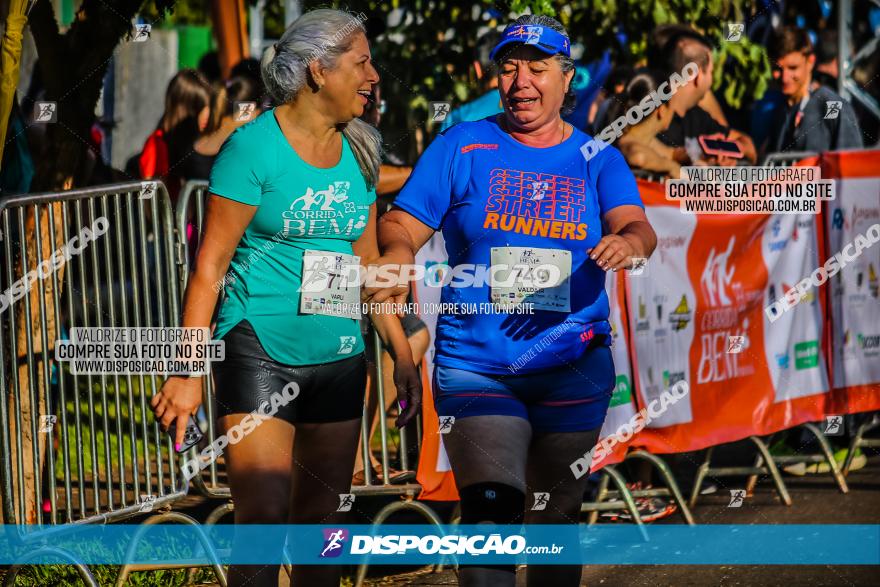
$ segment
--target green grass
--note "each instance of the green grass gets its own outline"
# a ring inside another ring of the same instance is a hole
[[[116,471],[120,462],[131,465],[132,461],[131,433],[132,427],[136,428],[136,448],[141,469],[143,471],[144,438],[142,433],[143,413],[140,408],[141,392],[139,379],[132,376],[133,414],[129,409],[126,377],[120,377],[118,393],[113,378],[106,378],[107,412],[107,433],[104,429],[104,409],[101,391],[101,378],[93,378],[91,390],[94,408],[94,418],[90,419],[88,398],[89,390],[87,381],[81,378],[78,388],[79,404],[78,413],[72,389],[66,389],[67,452],[72,478],[77,480],[80,474],[77,454],[82,451],[84,472],[88,477],[97,472],[96,466],[106,475],[106,454],[105,437],[109,442],[111,467]],[[64,461],[60,446],[55,455],[55,473],[58,484],[63,484],[64,472]],[[146,397],[145,402],[148,411],[152,385],[149,378],[145,378]],[[152,417],[149,417],[147,425],[148,438],[153,439]],[[122,433],[122,454],[120,455],[118,443],[117,422]],[[59,416],[55,432],[56,437],[61,440],[60,427],[63,421]],[[82,443],[77,442],[76,423],[78,419],[80,424]],[[93,432],[95,437],[96,449],[94,456],[91,447]],[[117,414],[116,393],[120,394],[120,408]],[[95,423],[94,431],[91,427],[92,419]]]
[[[49,585],[64,587],[78,587],[85,585],[77,571],[70,565],[41,565],[28,567],[22,570],[16,578],[15,585],[22,587],[44,587]],[[136,572],[130,574],[124,585],[138,587],[161,587],[182,586],[186,584],[187,570],[181,569]],[[88,567],[100,586],[114,585],[121,567],[112,565],[92,565]],[[200,568],[195,571],[194,584],[217,584],[212,568]],[[0,572],[0,576],[5,576],[4,572]]]

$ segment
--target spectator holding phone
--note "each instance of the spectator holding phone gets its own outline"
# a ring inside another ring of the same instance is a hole
[[[839,95],[825,85],[812,89],[812,81],[816,59],[812,43],[806,31],[796,27],[782,27],[769,46],[770,57],[775,66],[774,75],[786,100],[786,107],[782,116],[778,118],[768,138],[767,152],[806,151],[818,152],[863,147],[862,137],[853,107]]]
[[[688,139],[692,139],[692,144],[702,136],[716,136],[720,134],[727,140],[737,143],[745,159],[753,163],[758,159],[754,145],[748,135],[722,125],[699,105],[711,88],[713,73],[713,62],[710,42],[704,37],[691,29],[682,29],[671,36],[662,49],[660,62],[670,76],[674,71],[680,75],[688,63],[694,63],[699,67],[696,76],[678,89],[668,102],[675,114],[668,128],[659,135],[656,142],[672,147],[677,161],[681,163],[693,162],[704,157],[709,164],[736,165],[736,159],[731,157],[713,156],[704,152],[697,156],[693,149],[687,150]]]

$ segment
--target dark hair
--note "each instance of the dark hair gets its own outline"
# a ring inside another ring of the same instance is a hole
[[[818,64],[823,64],[830,63],[838,57],[838,52],[839,48],[837,31],[833,29],[825,29],[819,35],[819,42],[816,50],[817,60]]]
[[[194,69],[183,69],[176,74],[169,83],[166,91],[164,112],[157,127],[167,133],[189,119],[196,121],[202,110],[209,105],[211,91],[210,86],[202,74]]]
[[[614,67],[608,75],[603,86],[606,91],[610,94],[614,94],[616,85],[626,85],[632,78],[635,72],[632,67],[625,65],[619,65]]]
[[[807,32],[803,29],[791,26],[786,26],[779,29],[769,44],[768,51],[769,57],[776,62],[791,53],[798,52],[806,56],[813,54],[813,45]]]
[[[500,41],[501,34],[496,31],[489,31],[483,35],[477,40],[474,51],[474,60],[481,64],[483,72],[483,79],[489,79],[497,73],[497,66],[494,60],[490,59],[490,54],[495,45]]]
[[[603,122],[607,125],[618,118],[625,115],[632,107],[637,106],[644,98],[657,90],[661,84],[669,81],[659,70],[647,68],[642,68],[637,70],[625,87],[624,91],[612,98],[612,102],[608,109],[606,116]],[[657,97],[663,105],[667,102],[658,92]]]
[[[220,65],[218,52],[215,50],[204,54],[200,59],[198,63],[197,68],[210,83],[214,83],[220,81],[222,78],[222,74]]]
[[[267,98],[267,93],[263,83],[261,69],[261,63],[259,59],[250,57],[243,59],[232,68],[229,75],[229,79],[240,77],[245,77],[250,79],[255,85],[257,96],[256,101],[260,102]]]
[[[567,32],[562,24],[558,21],[549,16],[528,14],[519,17],[509,26],[542,26],[550,28],[560,33],[568,38]],[[564,116],[574,111],[576,100],[575,93],[570,84],[567,92],[564,97],[562,106],[559,113]],[[576,69],[572,58],[561,54],[556,54],[555,57],[560,64],[563,73]],[[519,46],[519,44],[512,44],[512,46],[505,46],[505,50],[498,53],[495,60],[497,66],[507,53],[509,55],[508,47]]]
[[[224,84],[217,84],[211,101],[211,111],[208,124],[204,132],[209,134],[217,130],[221,125],[223,118],[233,115],[236,103],[243,102],[256,102],[258,106],[261,97],[257,83],[251,78],[247,76],[234,77]]]
[[[688,63],[693,62],[697,64],[702,72],[707,70],[711,57],[712,45],[709,39],[690,28],[682,25],[669,27],[655,36],[658,40],[666,39],[661,46],[660,55],[660,65],[669,76],[674,72],[681,72]]]

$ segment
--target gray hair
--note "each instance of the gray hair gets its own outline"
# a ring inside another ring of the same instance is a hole
[[[363,13],[357,15],[335,9],[319,9],[305,13],[290,25],[276,44],[265,51],[262,61],[262,77],[268,93],[276,104],[292,102],[307,83],[309,63],[317,60],[321,66],[330,69],[335,68],[339,57],[351,48],[354,37],[359,33],[367,33],[364,24],[366,17]],[[382,151],[381,136],[377,130],[362,120],[356,118],[345,124],[343,132],[351,147],[365,180],[371,189],[377,184]]]
[[[518,17],[510,26],[541,26],[550,28],[569,38],[565,28],[560,22],[553,18],[545,15],[538,15],[529,14]],[[560,112],[562,115],[566,115],[574,111],[576,99],[574,92],[570,84],[568,90],[565,94]],[[561,54],[557,54],[553,57],[558,61],[563,74],[575,69],[575,65],[573,59]],[[496,56],[496,62],[503,58],[505,52],[503,51]],[[570,39],[569,46],[571,46]]]

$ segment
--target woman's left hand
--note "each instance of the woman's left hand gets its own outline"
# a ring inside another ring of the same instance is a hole
[[[419,413],[422,395],[422,388],[419,373],[412,361],[399,360],[394,363],[394,372],[393,377],[397,391],[397,397],[400,410],[396,423],[398,429],[402,428],[414,417]]]
[[[616,271],[623,268],[628,268],[632,266],[633,262],[633,257],[637,257],[638,253],[630,240],[626,237],[615,234],[610,234],[603,237],[597,245],[591,249],[587,249],[587,252],[600,268],[606,271],[611,270]]]

